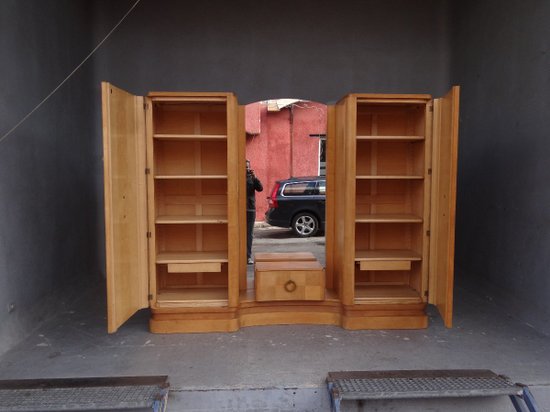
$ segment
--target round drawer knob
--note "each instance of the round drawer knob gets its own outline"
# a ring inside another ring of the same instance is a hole
[[[288,292],[290,293],[296,290],[297,286],[295,282],[291,280],[288,280],[284,285],[284,289]]]

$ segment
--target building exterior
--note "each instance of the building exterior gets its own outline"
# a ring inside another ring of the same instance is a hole
[[[279,99],[252,103],[246,106],[246,155],[251,165],[264,187],[264,192],[256,194],[256,220],[263,221],[268,206],[267,199],[275,181],[293,176],[311,176],[324,174],[324,143],[327,126],[327,106],[323,104],[309,101],[294,99]]]

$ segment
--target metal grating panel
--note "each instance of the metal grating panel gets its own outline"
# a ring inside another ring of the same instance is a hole
[[[153,377],[149,378],[110,378],[104,379],[100,378],[36,380],[0,381],[0,411],[56,411],[69,410],[73,411],[102,410],[140,409],[159,410],[159,406],[165,404],[168,386],[166,382],[166,377]]]
[[[334,394],[341,399],[393,399],[416,398],[452,397],[491,396],[504,395],[517,395],[522,393],[522,387],[511,382],[507,378],[485,370],[450,370],[446,371],[398,371],[376,372],[330,372],[327,380]]]

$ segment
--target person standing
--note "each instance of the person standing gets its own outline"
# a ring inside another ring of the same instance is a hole
[[[263,191],[263,186],[259,179],[255,176],[254,171],[250,167],[250,161],[246,159],[246,169],[247,201],[247,263],[252,265],[253,261],[251,253],[252,247],[254,225],[256,217],[255,194],[256,191],[261,192]]]

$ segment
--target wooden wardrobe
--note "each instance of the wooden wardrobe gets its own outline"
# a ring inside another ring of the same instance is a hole
[[[458,128],[458,87],[454,87],[443,99],[433,99],[427,95],[351,94],[329,108],[327,144],[326,266],[322,275],[326,290],[318,300],[296,300],[295,293],[286,298],[276,290],[277,300],[255,299],[254,280],[246,277],[245,154],[244,108],[232,93],[149,93],[147,97],[135,96],[105,82],[102,86],[103,119],[108,329],[112,334],[140,308],[151,309],[150,330],[157,333],[233,331],[245,326],[277,324],[329,324],[351,329],[390,328],[420,328],[427,327],[426,304],[437,304],[447,326],[451,326],[452,312],[455,201]]]

